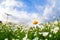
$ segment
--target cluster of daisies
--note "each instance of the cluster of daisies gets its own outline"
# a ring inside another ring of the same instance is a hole
[[[36,26],[32,27],[28,27],[28,25],[19,25],[21,24],[18,25],[10,23],[5,24],[1,23],[0,24],[0,40],[59,40],[60,38],[60,21],[49,22],[44,24],[41,24],[37,25],[39,22],[36,20],[35,19],[32,23]]]

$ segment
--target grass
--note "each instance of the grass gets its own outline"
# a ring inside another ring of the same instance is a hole
[[[31,28],[27,29],[28,26],[27,25],[25,29],[24,26],[11,24],[6,24],[0,23],[0,40],[59,40],[60,38],[60,21],[55,21],[57,22],[54,22],[50,23],[52,22],[40,25],[37,25],[35,29],[35,27],[29,27]]]

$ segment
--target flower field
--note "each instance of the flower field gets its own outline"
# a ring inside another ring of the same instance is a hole
[[[21,25],[17,25],[9,23],[10,24],[5,23],[7,24],[1,23],[0,24],[0,40],[60,40],[60,21],[56,21],[54,22],[50,22],[45,24],[37,25],[35,26],[37,27],[29,27],[28,29],[28,26]],[[36,24],[36,23],[35,22],[35,24]]]

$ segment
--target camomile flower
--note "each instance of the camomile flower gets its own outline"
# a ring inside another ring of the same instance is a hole
[[[5,38],[5,40],[8,40],[8,38]]]
[[[44,39],[47,40],[49,39]]]
[[[49,37],[52,37],[52,34],[49,34]]]
[[[48,34],[48,32],[43,32],[42,34],[45,38]]]
[[[27,40],[27,33],[26,35],[23,39],[23,40]]]
[[[36,37],[32,40],[38,40],[38,37]]]
[[[59,27],[55,27],[53,30],[53,34],[54,32],[55,34],[59,31]]]

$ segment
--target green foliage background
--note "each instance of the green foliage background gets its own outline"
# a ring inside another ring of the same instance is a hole
[[[40,24],[43,25],[44,29],[40,30],[42,29],[37,25],[35,29],[35,27],[30,27],[28,30],[27,27],[28,27],[27,25],[24,29],[24,25],[20,26],[22,25],[17,25],[17,26],[13,24],[9,23],[6,24],[0,23],[0,40],[5,40],[5,39],[9,40],[13,40],[14,38],[14,40],[18,39],[19,40],[23,40],[24,37],[26,37],[26,40],[33,40],[35,37],[36,39],[37,40],[47,40],[45,39],[50,40],[60,40],[60,21],[57,21],[56,25],[54,22],[50,22],[45,24]],[[59,27],[59,31],[56,33],[51,32],[51,29],[54,29],[55,27]],[[42,33],[44,32],[48,32],[48,34],[45,38]],[[49,37],[50,33],[52,35],[53,36]],[[26,36],[27,34],[27,38]],[[16,28],[15,29],[15,27],[16,27]],[[37,39],[37,38],[38,38],[39,39]]]

